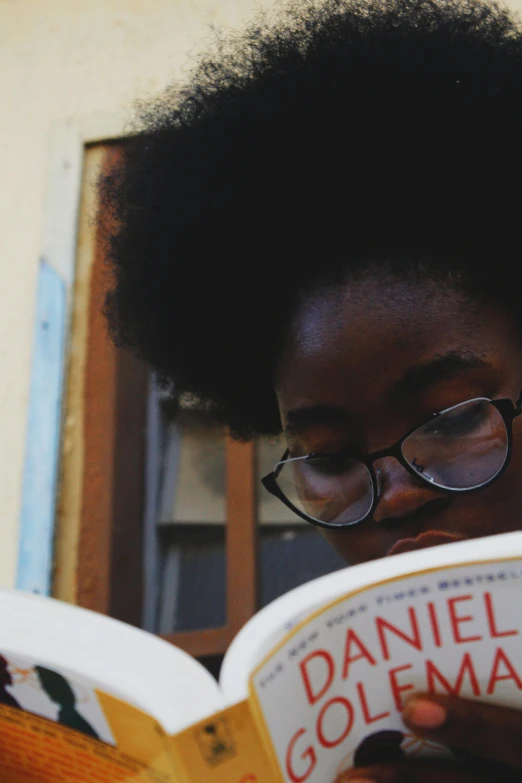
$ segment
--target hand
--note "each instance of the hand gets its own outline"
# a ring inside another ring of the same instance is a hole
[[[520,783],[522,779],[522,712],[515,710],[474,701],[436,695],[419,694],[409,699],[403,711],[403,721],[418,736],[450,747],[456,756],[454,760],[413,759],[389,764],[380,764],[348,770],[337,779],[336,783],[498,783]]]

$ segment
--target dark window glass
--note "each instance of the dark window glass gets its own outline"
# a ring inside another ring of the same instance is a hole
[[[343,567],[347,564],[331,547],[312,526],[294,526],[284,528],[277,526],[264,526],[261,530],[260,553],[260,605],[263,606],[289,590],[315,578]]]
[[[199,525],[187,526],[177,525],[163,530],[162,541],[162,567],[160,591],[159,626],[158,633],[167,634],[179,631],[188,631],[219,627],[226,625],[226,572],[224,526]]]

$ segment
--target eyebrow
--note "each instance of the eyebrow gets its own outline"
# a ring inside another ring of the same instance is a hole
[[[347,422],[351,418],[349,413],[342,407],[330,405],[315,405],[289,410],[286,415],[286,423],[284,429],[285,434],[295,435],[309,427],[316,425],[338,424],[342,421]]]
[[[472,352],[449,351],[445,354],[438,355],[427,361],[409,368],[402,377],[394,385],[388,396],[390,402],[396,401],[404,396],[422,392],[440,381],[448,381],[471,369],[491,368],[491,365]]]
[[[422,392],[437,382],[445,380],[451,380],[467,370],[492,367],[490,364],[471,352],[462,353],[457,351],[451,351],[445,354],[436,356],[429,360],[409,368],[401,378],[395,383],[387,396],[388,400],[392,402],[404,396]],[[292,435],[296,434],[311,426],[318,425],[338,424],[342,422],[348,423],[353,420],[353,415],[341,406],[319,404],[289,410],[286,415],[285,433]]]

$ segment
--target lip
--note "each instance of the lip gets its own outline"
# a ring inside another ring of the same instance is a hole
[[[421,533],[415,537],[404,538],[397,541],[393,545],[387,552],[387,556],[395,555],[400,553],[424,549],[434,546],[441,545],[463,540],[467,537],[461,534],[434,530],[429,530]]]

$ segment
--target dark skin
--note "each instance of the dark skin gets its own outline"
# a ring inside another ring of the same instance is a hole
[[[408,431],[422,424],[434,413],[474,397],[517,400],[522,388],[522,342],[513,321],[500,307],[475,304],[452,286],[427,280],[407,283],[368,272],[364,277],[340,287],[317,290],[304,299],[295,314],[281,354],[275,384],[282,419],[292,456],[339,451],[353,446],[368,454],[389,447]],[[513,422],[513,452],[510,465],[498,480],[477,492],[448,495],[421,483],[393,458],[381,459],[374,467],[381,470],[382,492],[372,517],[347,529],[320,531],[349,563],[359,563],[409,549],[521,529],[522,497],[522,422],[520,417]],[[464,751],[467,759],[438,762],[414,760],[355,769],[343,774],[342,781],[371,780],[381,783],[451,783],[522,779],[522,712],[460,699],[418,694],[406,703],[403,719],[416,734]]]

